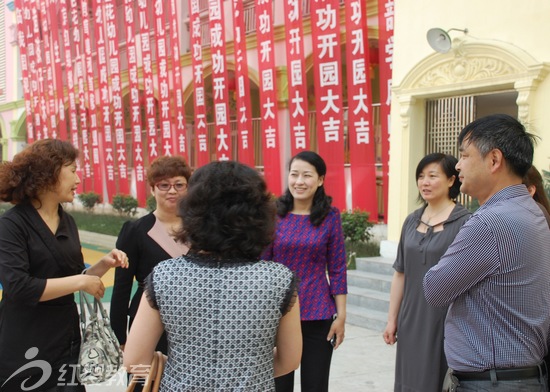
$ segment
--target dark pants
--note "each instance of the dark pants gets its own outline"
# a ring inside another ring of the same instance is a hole
[[[331,319],[327,320],[307,321],[301,321],[303,341],[303,348],[300,371],[301,389],[302,392],[328,392],[329,376],[333,347],[326,339],[332,323]],[[276,392],[292,392],[294,388],[294,371],[286,375],[275,378]]]

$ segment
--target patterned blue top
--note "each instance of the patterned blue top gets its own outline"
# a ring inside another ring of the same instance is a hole
[[[424,288],[427,301],[436,306],[450,305],[445,326],[445,352],[450,368],[457,371],[481,371],[486,369],[531,366],[540,363],[547,351],[550,325],[550,231],[542,211],[529,194],[524,185],[514,185],[499,191],[477,210],[461,229],[456,238],[438,264],[429,270],[424,279]]]
[[[299,291],[300,310],[302,320],[321,320],[330,319],[336,312],[335,302],[333,296],[340,294],[347,294],[347,271],[344,242],[340,212],[333,206],[321,225],[314,227],[310,221],[310,215],[297,215],[289,213],[284,217],[278,219],[275,240],[266,250],[261,257],[266,260],[271,260],[282,263],[294,271],[300,280]]]

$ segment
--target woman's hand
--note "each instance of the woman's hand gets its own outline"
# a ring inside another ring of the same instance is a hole
[[[99,277],[94,275],[82,274],[80,276],[82,280],[80,289],[93,296],[98,299],[100,299],[104,296],[105,292],[105,287],[103,283]]]
[[[101,262],[110,268],[117,267],[128,268],[128,258],[125,252],[121,250],[115,248],[103,257],[100,261]]]
[[[86,270],[86,275],[93,275],[101,277],[111,268],[117,267],[128,268],[129,262],[126,253],[120,250],[115,248],[108,253],[104,256],[95,264]]]
[[[342,343],[344,339],[345,335],[345,319],[342,317],[336,317],[333,321],[326,341],[330,341],[336,334],[336,340],[334,344],[335,351]]]
[[[385,329],[383,334],[383,338],[386,344],[392,345],[396,343],[397,339],[397,327],[395,323],[393,322],[388,322]]]

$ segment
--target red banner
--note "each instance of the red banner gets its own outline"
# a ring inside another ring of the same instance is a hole
[[[272,9],[273,5],[272,1],[260,0],[256,0],[256,17],[259,72],[261,81],[259,90],[260,100],[260,110],[263,133],[263,152],[264,176],[269,189],[276,195],[280,195],[282,186],[281,179],[281,171],[279,147],[278,122],[278,114],[274,44],[273,21]]]
[[[216,148],[217,158],[219,161],[232,159],[231,131],[229,121],[228,76],[226,66],[226,40],[225,36],[223,4],[222,0],[209,0],[209,20],[211,43],[212,69],[213,107],[213,111],[215,118],[216,140]]]
[[[308,105],[307,96],[307,84],[305,68],[302,15],[302,0],[284,0],[286,40],[286,55],[287,61],[289,106],[290,124],[290,136],[291,152],[293,156],[300,151],[309,149]]]
[[[162,148],[162,155],[172,156],[174,151],[173,144],[174,138],[172,134],[171,125],[169,86],[169,80],[167,60],[167,44],[164,14],[164,0],[155,0],[153,9],[155,21],[157,78],[158,83],[157,87],[159,92],[159,114]]]
[[[327,0],[322,3],[313,1],[311,5],[312,42],[314,66],[314,77],[318,147],[319,154],[323,157],[327,165],[327,174],[324,182],[327,193],[333,197],[334,205],[341,210],[346,207],[345,191],[344,162],[342,84],[339,16],[339,0]]]
[[[75,49],[75,70],[78,87],[79,101],[78,109],[79,113],[81,135],[82,141],[81,160],[83,163],[83,175],[82,182],[84,191],[89,192],[93,190],[92,175],[92,162],[90,154],[89,131],[87,118],[85,80],[85,67],[87,63],[83,48],[83,36],[87,31],[89,35],[89,24],[85,17],[81,23],[80,20],[78,0],[70,0],[71,10],[72,39]],[[82,25],[83,29],[81,33],[80,26]],[[83,22],[86,19],[86,23]],[[102,195],[102,192],[98,194]]]
[[[48,127],[43,129],[49,133],[45,137],[57,138],[57,122],[55,112],[56,101],[55,94],[55,90],[53,72],[53,66],[51,46],[51,33],[49,27],[47,11],[49,11],[45,0],[40,0],[36,5],[38,6],[39,10],[40,29],[44,59],[43,68],[43,75],[45,75],[44,96],[46,106],[45,109],[45,117],[42,118],[44,122]]]
[[[390,121],[391,99],[393,48],[394,12],[394,0],[379,0],[378,6],[379,26],[379,70],[380,92],[380,108],[381,130],[382,162],[383,180],[384,220],[387,223],[388,212],[389,163],[390,133],[391,126]]]
[[[69,137],[72,143],[76,148],[80,149],[77,111],[75,85],[75,77],[73,69],[73,65],[70,34],[69,27],[69,18],[67,4],[65,1],[59,2],[61,21],[61,32],[63,39],[63,43],[64,63],[66,74],[68,97],[69,129],[70,133]],[[80,160],[77,160],[77,173],[80,178],[83,179],[82,167]],[[81,182],[77,190],[78,194],[82,192],[83,183]],[[64,105],[61,108],[64,114]],[[79,42],[74,44],[80,45],[80,40]],[[57,68],[56,70],[56,79],[57,77]]]
[[[89,125],[90,137],[89,144],[91,147],[91,158],[93,169],[93,187],[95,192],[103,196],[103,163],[100,159],[106,154],[112,154],[112,147],[108,152],[107,149],[100,155],[100,136],[98,128],[98,110],[96,102],[96,94],[94,72],[95,65],[93,61],[92,47],[93,43],[90,32],[90,27],[89,12],[87,2],[83,1],[81,5],[83,31],[84,49],[84,56],[86,63],[86,80],[88,96]],[[95,47],[98,61],[99,83],[100,84],[99,93],[103,94],[105,83],[101,84],[106,71],[105,58],[104,59],[105,48],[103,35],[95,38],[96,43]],[[110,132],[110,124],[101,124],[104,132]],[[94,1],[94,13],[91,15],[95,18],[96,5],[97,1]],[[96,19],[95,26],[100,23]],[[100,98],[100,102],[104,102],[104,100]],[[99,64],[103,61],[103,65]]]
[[[348,132],[350,151],[350,158],[352,193],[352,207],[368,211],[370,221],[374,222],[378,221],[378,207],[377,202],[375,142],[372,124],[372,102],[367,46],[368,42],[366,23],[366,11],[361,0],[346,1],[346,51],[348,98]]]
[[[146,204],[147,192],[147,184],[145,174],[145,168],[143,154],[142,129],[141,126],[141,110],[139,88],[137,51],[135,39],[134,0],[125,0],[124,4],[126,32],[127,59],[128,65],[128,75],[130,95],[130,111],[132,135],[133,155],[133,170],[136,187],[136,194],[139,206],[143,208]]]
[[[147,128],[148,156],[149,165],[155,159],[159,157],[158,135],[157,135],[155,102],[152,67],[152,57],[150,43],[150,28],[148,20],[148,0],[138,0],[138,16],[140,33],[142,64],[142,70],[144,82],[145,103]]]
[[[237,114],[238,144],[238,160],[243,163],[253,167],[255,166],[253,133],[251,111],[250,82],[248,76],[248,67],[247,54],[243,8],[243,4],[241,0],[233,0],[234,30],[235,61],[236,65],[235,75],[236,83],[237,106],[236,110]]]
[[[55,1],[50,1],[47,12],[48,18],[48,22],[50,26],[51,36],[51,51],[55,83],[55,92],[50,99],[54,99],[54,110],[52,114],[52,120],[58,120],[51,125],[58,130],[58,137],[63,140],[67,140],[67,127],[65,115],[65,108],[64,103],[65,99],[64,94],[64,88],[62,76],[61,57],[61,47],[59,33],[59,27],[56,13],[57,5]],[[66,6],[66,2],[61,2],[65,8]]]
[[[27,143],[34,143],[34,134],[33,113],[31,89],[31,78],[29,70],[29,58],[27,54],[27,35],[30,28],[30,11],[27,5],[23,6],[23,0],[15,0],[16,13],[17,33],[18,42],[21,62],[21,68],[23,92],[25,101],[27,135]]]
[[[47,107],[45,91],[45,73],[43,67],[43,59],[42,42],[40,38],[39,13],[38,9],[34,7],[31,7],[31,14],[32,20],[31,25],[32,30],[33,48],[34,55],[33,59],[30,63],[32,72],[37,74],[32,76],[37,86],[33,90],[33,97],[36,97],[34,102],[35,124],[35,136],[37,140],[49,137],[49,127],[47,121]]]
[[[208,140],[208,132],[206,124],[205,92],[203,74],[202,51],[202,45],[199,0],[189,0],[191,39],[191,52],[193,72],[194,98],[194,131],[196,143],[196,163],[198,167],[209,163]]]
[[[170,15],[171,25],[171,47],[172,51],[173,77],[174,85],[173,89],[175,98],[175,105],[171,106],[175,108],[175,118],[172,122],[172,126],[175,130],[175,139],[176,153],[188,160],[187,145],[187,137],[185,127],[185,114],[183,98],[182,83],[182,75],[180,59],[179,36],[179,30],[176,0],[171,0],[165,4],[167,4],[167,14]]]
[[[112,116],[114,125],[116,160],[116,169],[118,172],[118,193],[129,195],[128,166],[125,132],[124,115],[120,69],[120,58],[116,14],[116,2],[113,0],[105,0],[104,7],[104,14],[106,33],[107,54],[109,61],[110,80],[112,104]],[[115,185],[115,191],[117,181],[115,174],[109,171],[109,162],[107,162],[107,181],[108,187],[111,180]],[[110,199],[114,193],[109,195]]]

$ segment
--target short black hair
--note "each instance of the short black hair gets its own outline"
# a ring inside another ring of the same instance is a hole
[[[179,206],[179,214],[182,219],[182,229],[177,234],[177,239],[189,245],[191,252],[207,252],[216,257],[231,258],[259,259],[261,253],[273,239],[275,224],[275,204],[262,177],[255,169],[234,161],[212,162],[197,169],[190,178],[187,194],[182,197]]]
[[[493,149],[497,149],[501,151],[506,162],[511,171],[520,177],[523,177],[531,167],[534,153],[534,146],[536,143],[536,136],[527,132],[524,126],[516,119],[511,116],[504,114],[493,114],[477,119],[466,126],[460,133],[458,139],[459,146],[463,144],[463,142],[472,143],[479,151],[483,158]]]
[[[438,153],[431,153],[422,158],[418,164],[416,170],[416,181],[418,181],[420,175],[426,166],[432,163],[438,163],[440,167],[441,167],[447,178],[455,177],[453,184],[449,189],[448,195],[451,200],[455,200],[460,193],[460,188],[461,184],[458,177],[458,172],[456,169],[456,165],[459,161],[453,156],[448,154]],[[419,196],[419,200],[423,202],[423,199]]]

